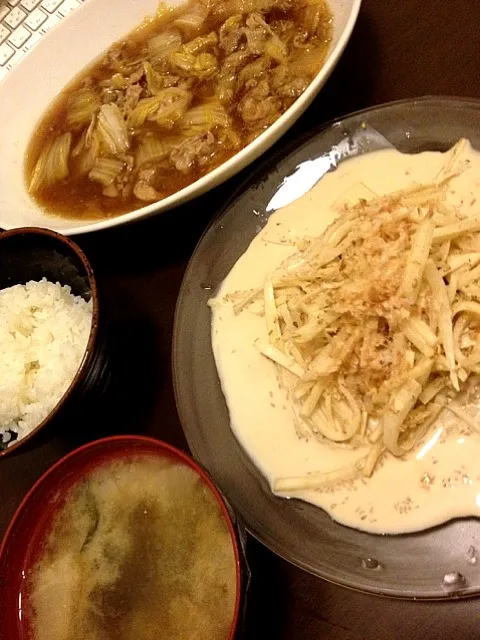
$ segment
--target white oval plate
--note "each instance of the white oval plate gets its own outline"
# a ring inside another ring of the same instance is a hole
[[[160,201],[119,216],[100,220],[68,219],[48,215],[37,206],[26,190],[24,178],[24,156],[30,138],[39,119],[57,94],[80,72],[112,44],[136,28],[148,14],[155,14],[159,0],[137,0],[133,2],[119,2],[115,0],[87,0],[84,4],[58,23],[14,69],[10,71],[0,85],[0,101],[3,125],[0,130],[0,228],[7,229],[23,226],[44,227],[69,235],[89,232],[123,224],[171,209],[213,188],[244,168],[275,143],[306,109],[323,86],[339,59],[349,39],[358,15],[361,0],[329,0],[334,19],[333,39],[329,55],[321,70],[304,93],[279,119],[254,141],[230,159],[189,186]],[[177,5],[183,0],[167,0],[167,4]]]

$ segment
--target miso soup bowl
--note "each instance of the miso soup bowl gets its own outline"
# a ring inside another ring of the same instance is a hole
[[[46,214],[27,193],[24,175],[24,162],[27,146],[37,123],[58,93],[76,76],[114,43],[134,30],[146,16],[154,14],[158,6],[158,0],[141,0],[121,2],[114,0],[88,0],[53,27],[19,63],[0,82],[0,100],[3,125],[0,129],[0,227],[6,229],[22,226],[36,226],[49,228],[69,235],[89,232],[127,223],[169,210],[206,192],[238,172],[262,154],[287,131],[310,104],[325,83],[338,61],[349,39],[358,15],[361,0],[328,0],[334,21],[333,36],[329,54],[322,68],[304,93],[280,118],[255,140],[226,162],[189,186],[160,201],[119,216],[96,220],[68,219]],[[163,0],[167,6],[181,5],[185,0]]]
[[[0,627],[2,640],[32,640],[31,630],[26,602],[26,585],[32,569],[41,554],[43,544],[50,529],[55,515],[65,502],[67,494],[72,487],[83,480],[85,476],[101,466],[116,461],[156,457],[191,468],[211,492],[219,506],[230,533],[236,568],[236,597],[231,628],[225,640],[234,640],[242,602],[241,560],[237,535],[232,519],[219,491],[201,467],[181,451],[163,442],[148,437],[132,435],[128,436],[115,436],[92,442],[75,450],[58,461],[39,479],[26,496],[18,508],[7,530],[0,547]]]

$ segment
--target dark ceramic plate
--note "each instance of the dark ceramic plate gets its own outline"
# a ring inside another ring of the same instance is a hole
[[[210,313],[207,302],[256,234],[266,222],[273,206],[299,196],[324,174],[326,165],[333,167],[346,158],[390,145],[404,152],[414,153],[426,150],[446,150],[462,137],[468,137],[475,148],[480,149],[480,102],[451,98],[423,98],[418,100],[397,102],[354,114],[330,125],[300,142],[296,147],[268,161],[236,194],[210,226],[199,243],[187,270],[177,306],[173,363],[178,409],[188,443],[194,455],[208,470],[222,491],[244,519],[248,530],[270,549],[291,562],[327,580],[356,589],[394,597],[436,599],[465,597],[480,593],[480,563],[472,563],[472,547],[480,546],[480,524],[476,518],[460,519],[427,531],[401,536],[381,536],[364,533],[337,524],[323,510],[297,500],[285,500],[275,496],[231,431],[228,412],[218,378],[210,341]]]

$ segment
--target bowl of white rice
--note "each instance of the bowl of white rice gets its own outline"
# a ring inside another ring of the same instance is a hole
[[[81,249],[68,238],[51,231],[37,228],[20,228],[0,233],[0,457],[13,452],[32,440],[74,397],[78,399],[93,386],[97,377],[103,370],[103,354],[98,347],[98,321],[99,315],[97,286],[91,266]]]

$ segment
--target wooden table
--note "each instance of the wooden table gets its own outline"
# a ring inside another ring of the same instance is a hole
[[[88,439],[112,433],[142,433],[162,438],[175,445],[186,448],[174,401],[170,364],[170,350],[175,302],[187,261],[198,239],[220,203],[247,173],[249,169],[205,197],[170,214],[126,228],[79,238],[79,242],[92,261],[104,295],[104,307],[123,339],[122,359],[118,362],[115,401],[106,399],[89,415],[82,433],[70,424],[62,424],[62,434],[31,452],[0,461],[0,531],[2,535],[17,505],[32,483],[61,455]],[[324,90],[286,138],[290,140],[320,123],[355,110],[392,100],[428,94],[446,94],[480,98],[480,41],[479,30],[480,6],[476,0],[400,0],[364,0],[357,26],[342,59]],[[353,592],[324,582],[290,566],[251,539],[248,554],[253,576],[249,602],[247,639],[256,640],[390,640],[403,639],[441,640],[447,638],[478,639],[480,606],[476,600],[444,603],[426,603],[393,601]]]

